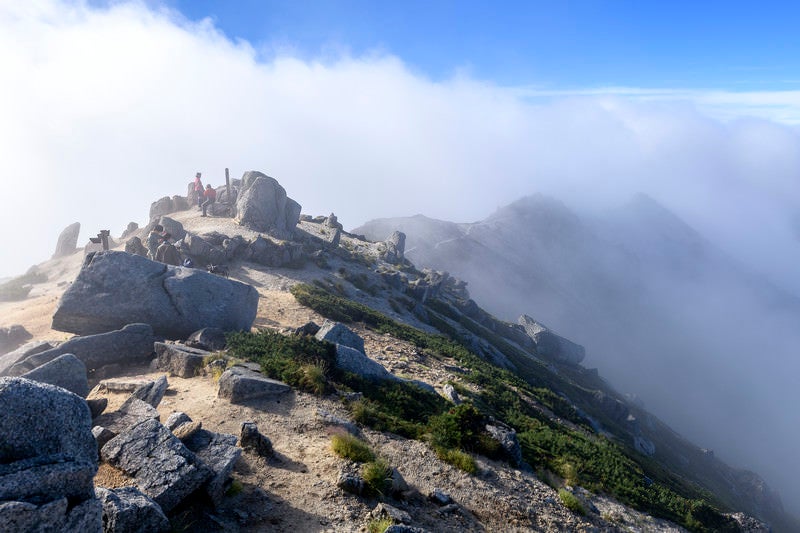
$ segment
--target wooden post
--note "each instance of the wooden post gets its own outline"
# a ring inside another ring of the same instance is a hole
[[[231,191],[229,173],[229,169],[225,167],[225,174],[226,186],[228,203],[232,204],[233,203],[231,197]]]
[[[99,236],[101,240],[103,247],[104,252],[109,250],[109,245],[108,238],[110,234],[110,230],[101,230]]]

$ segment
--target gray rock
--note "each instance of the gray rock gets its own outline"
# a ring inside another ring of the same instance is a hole
[[[242,179],[243,186],[236,203],[236,223],[256,231],[268,233],[283,239],[291,238],[300,216],[301,206],[295,201],[287,197],[285,189],[274,179],[256,171],[250,171],[245,173]]]
[[[148,253],[146,248],[138,236],[134,236],[126,241],[125,246],[125,252],[131,254],[138,255],[143,257],[147,257]]]
[[[385,258],[387,262],[394,263],[403,263],[404,257],[406,235],[399,231],[394,231],[386,240],[384,244],[386,247]]]
[[[132,393],[132,397],[137,398],[149,404],[154,408],[157,408],[161,401],[168,387],[168,382],[166,376],[161,376],[157,379],[149,382],[139,387]]]
[[[98,487],[96,491],[98,498],[102,503],[103,533],[166,532],[170,530],[170,523],[159,505],[136,488],[132,487],[125,487],[113,489]]]
[[[78,359],[75,355],[67,353],[56,358],[22,375],[23,378],[60,387],[69,391],[83,398],[87,396],[89,391],[86,368],[83,362]]]
[[[221,434],[201,429],[184,440],[186,447],[197,455],[200,460],[211,469],[213,475],[204,488],[216,507],[221,503],[225,495],[226,485],[235,465],[242,453],[242,449],[236,446],[237,438],[233,435]]]
[[[451,384],[444,384],[442,391],[442,396],[449,401],[456,405],[460,405],[462,403],[460,398],[458,394],[454,388]]]
[[[178,241],[184,238],[187,233],[182,224],[179,222],[169,217],[163,216],[156,221],[152,220],[146,229],[145,234],[148,234],[156,224],[160,224],[164,229],[164,231],[170,234],[173,240]]]
[[[137,398],[128,398],[117,411],[105,413],[95,418],[93,422],[95,426],[103,426],[117,435],[122,433],[145,420],[158,420],[160,416],[157,410],[149,404]]]
[[[377,504],[375,508],[370,512],[370,516],[375,519],[380,519],[387,518],[391,520],[395,523],[410,524],[412,520],[411,517],[407,512],[382,502]]]
[[[321,327],[314,322],[311,321],[295,329],[293,333],[297,335],[306,335],[313,336],[317,334]]]
[[[436,488],[427,496],[429,500],[441,506],[452,504],[453,500],[451,496],[440,489]]]
[[[202,429],[202,422],[197,421],[195,422],[190,422],[182,424],[178,426],[172,430],[173,435],[174,435],[183,442],[185,442],[193,437],[196,433]]]
[[[157,357],[156,365],[158,369],[170,373],[170,375],[185,378],[190,378],[199,374],[205,359],[211,353],[207,351],[179,344],[156,342],[154,346]]]
[[[100,388],[112,392],[118,393],[127,392],[132,393],[141,386],[145,385],[150,381],[140,378],[113,378],[111,379],[105,379],[100,381],[99,384]]]
[[[640,435],[635,437],[634,438],[634,448],[640,453],[649,457],[655,456],[656,449],[656,445],[650,440]]]
[[[258,292],[251,286],[195,269],[170,266],[120,252],[97,252],[87,258],[77,278],[62,297],[53,317],[53,329],[85,335],[112,330],[133,322],[152,324],[154,333],[170,338],[184,338],[203,327],[218,327],[226,331],[237,330],[249,330],[255,317],[258,301]]]
[[[102,426],[94,426],[92,429],[92,433],[97,443],[98,450],[102,448],[106,443],[116,436],[116,434],[110,430]]]
[[[18,348],[23,343],[32,338],[32,335],[21,325],[16,324],[9,327],[4,327],[0,328],[0,353],[5,353]]]
[[[192,420],[186,413],[182,412],[172,412],[168,417],[164,424],[171,432],[180,426],[192,422]]]
[[[90,409],[92,419],[96,418],[102,414],[106,408],[108,404],[108,398],[96,398],[94,399],[88,399],[87,403]]]
[[[418,527],[401,524],[393,524],[383,531],[386,533],[430,533],[426,529]]]
[[[561,362],[572,364],[579,364],[585,357],[585,348],[556,334],[545,326],[537,322],[532,318],[527,315],[522,315],[517,322],[524,327],[527,334],[533,339],[536,344],[537,353],[542,356]]]
[[[226,399],[233,403],[240,403],[250,400],[277,396],[290,391],[291,387],[282,382],[268,378],[252,370],[238,366],[226,370],[220,378],[218,396]]]
[[[517,466],[521,465],[523,460],[521,447],[514,429],[498,422],[492,424],[487,424],[485,428],[489,435],[500,444],[505,454],[509,461],[513,466]]]
[[[99,500],[93,498],[71,506],[66,498],[62,497],[52,501],[38,505],[34,503],[15,501],[0,502],[0,527],[3,531],[14,532],[64,532],[77,533],[102,531],[102,508]]]
[[[77,249],[77,244],[81,226],[79,222],[76,222],[63,229],[59,236],[53,258],[61,257],[73,254]]]
[[[255,422],[243,422],[241,428],[239,443],[240,447],[246,451],[256,454],[263,457],[270,457],[273,453],[273,449],[272,444],[269,438],[259,432],[258,428]]]
[[[0,404],[4,410],[0,421],[0,433],[2,440],[0,447],[0,501],[25,502],[39,505],[65,498],[77,503],[94,498],[93,479],[98,467],[96,443],[91,432],[91,421],[89,409],[84,400],[76,395],[57,387],[20,378],[0,378]],[[57,513],[60,525],[66,523],[65,512]],[[25,508],[32,513],[39,513],[41,509]]]
[[[277,242],[259,235],[256,239],[249,243],[243,256],[248,260],[260,264],[273,267],[289,267],[300,266],[304,260],[304,256],[301,243],[285,242],[287,241]]]
[[[32,355],[34,355],[53,348],[53,346],[50,342],[44,341],[32,341],[21,346],[13,351],[9,352],[4,355],[0,356],[0,376],[5,375],[8,369],[18,362]]]
[[[173,209],[176,211],[183,211],[189,209],[189,203],[186,197],[178,195],[174,195],[171,197],[173,205]]]
[[[396,497],[400,497],[410,489],[408,484],[402,475],[397,468],[392,468],[392,477],[391,494]]]
[[[224,349],[227,343],[224,330],[218,328],[211,327],[204,328],[193,333],[186,339],[186,345],[193,348],[211,351],[219,351]]]
[[[363,493],[365,484],[364,480],[356,474],[346,472],[342,472],[337,480],[337,486],[346,492],[353,494],[360,495]]]
[[[134,364],[148,361],[152,356],[154,338],[152,328],[146,324],[129,324],[116,331],[72,338],[56,347],[27,357],[13,365],[7,372],[10,375],[20,375],[67,353],[73,354],[85,364],[88,372],[112,364]],[[134,257],[120,252],[114,252],[123,256]],[[136,258],[140,260],[150,262],[142,258]]]
[[[326,425],[340,427],[344,429],[349,433],[355,435],[359,435],[360,431],[356,424],[340,417],[338,417],[323,409],[317,409],[317,417]]]
[[[130,236],[137,231],[138,231],[139,227],[138,223],[131,221],[127,225],[125,230],[121,233],[120,239],[124,239]]]
[[[369,358],[362,352],[347,346],[341,345],[337,345],[336,358],[336,363],[337,367],[345,371],[354,373],[370,380],[396,380],[399,379],[389,372],[379,363]]]
[[[104,460],[135,478],[136,486],[144,493],[151,498],[167,513],[212,477],[212,471],[205,465],[178,439],[166,428],[157,421],[151,419],[140,423],[106,443],[100,451]]]
[[[326,319],[315,336],[318,340],[322,340],[330,342],[334,344],[343,345],[359,351],[365,354],[364,341],[360,336],[341,323]]]

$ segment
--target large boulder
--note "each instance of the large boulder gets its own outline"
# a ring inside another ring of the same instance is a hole
[[[138,424],[107,442],[102,448],[101,455],[104,460],[135,478],[137,488],[153,500],[166,512],[170,511],[188,496],[201,487],[212,477],[213,473],[205,464],[165,427],[156,420],[150,419]]]
[[[77,250],[77,244],[81,226],[79,222],[76,222],[63,229],[58,238],[56,247],[53,258],[61,257],[69,255],[73,253]]]
[[[129,324],[119,330],[93,335],[75,337],[54,348],[31,355],[17,362],[7,370],[7,375],[21,375],[62,355],[70,353],[82,361],[90,373],[95,370],[108,365],[117,364],[128,365],[150,361],[153,351],[154,336],[153,329],[147,324],[138,324]],[[151,262],[142,258],[138,258],[144,261]],[[120,253],[125,256],[129,254]]]
[[[381,364],[369,358],[362,352],[351,347],[340,344],[336,346],[336,363],[337,367],[344,371],[353,373],[372,381],[389,380],[397,380],[398,378],[385,369]]]
[[[42,365],[27,373],[22,375],[23,378],[60,387],[83,398],[87,396],[89,391],[86,368],[85,364],[74,355],[67,353],[56,358],[49,362]]]
[[[21,325],[16,324],[8,327],[0,327],[0,355],[15,349],[25,342],[32,338],[32,335]]]
[[[291,387],[282,382],[268,378],[257,372],[244,367],[234,366],[223,373],[220,378],[218,396],[228,400],[232,403],[240,403],[251,400],[273,397],[290,391]]]
[[[357,334],[341,323],[325,319],[322,325],[315,335],[316,339],[339,345],[343,345],[365,353],[364,340]]]
[[[527,334],[536,344],[537,353],[542,356],[559,362],[573,364],[578,364],[585,358],[585,351],[584,347],[556,334],[545,326],[539,323],[527,315],[522,315],[517,322],[524,327]]]
[[[3,440],[0,449],[0,529],[11,531],[99,531],[101,508],[95,498],[93,479],[98,467],[97,448],[91,429],[91,417],[89,408],[83,399],[61,388],[24,379],[23,378],[0,378],[0,404],[4,410],[0,420],[0,434]]]
[[[151,204],[149,215],[150,219],[163,216],[177,211],[177,210],[171,197],[163,197]]]
[[[40,353],[53,348],[53,345],[47,341],[34,341],[27,343],[13,351],[0,356],[0,376],[7,375],[7,371],[18,362],[23,360],[32,355]]]
[[[157,360],[156,364],[158,369],[169,373],[170,375],[185,378],[191,378],[197,375],[204,365],[204,359],[212,353],[203,349],[194,348],[179,344],[156,342],[154,346],[157,356]]]
[[[53,329],[87,335],[113,330],[133,322],[149,323],[156,334],[172,339],[185,338],[194,332],[205,327],[217,327],[226,331],[249,330],[255,318],[259,293],[251,286],[196,269],[166,265],[121,252],[108,251],[96,253],[88,257],[76,279],[62,297],[53,317]]]
[[[279,238],[287,239],[291,237],[299,219],[301,207],[297,202],[287,197],[285,189],[274,179],[260,172],[250,171],[245,173],[242,179],[243,186],[236,203],[236,222],[250,229],[261,232],[269,233]]]

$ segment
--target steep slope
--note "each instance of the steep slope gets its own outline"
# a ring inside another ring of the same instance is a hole
[[[420,265],[445,270],[468,282],[471,294],[494,315],[509,320],[526,313],[587,348],[586,365],[595,365],[617,387],[644,400],[652,411],[695,441],[714,449],[723,457],[763,472],[798,508],[800,501],[793,478],[782,466],[791,461],[793,445],[800,441],[792,413],[783,408],[800,400],[790,376],[799,369],[790,349],[799,340],[795,325],[800,318],[796,298],[742,268],[667,209],[643,195],[614,212],[594,217],[580,217],[556,200],[535,194],[498,210],[482,222],[460,225],[462,236],[441,242],[420,242],[424,233],[407,235],[408,257]],[[381,220],[382,229],[406,227],[407,219]],[[369,223],[353,231],[378,238]]]

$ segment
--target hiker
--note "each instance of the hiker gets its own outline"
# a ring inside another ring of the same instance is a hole
[[[163,226],[159,224],[152,229],[148,235],[147,240],[148,256],[151,260],[155,260],[157,249],[162,238],[164,230]]]
[[[203,185],[201,179],[201,173],[197,172],[194,182],[194,190],[197,197],[197,201],[198,207],[201,207],[203,200],[203,190],[204,192]]]
[[[201,206],[203,211],[202,216],[205,217],[207,216],[207,209],[209,205],[215,203],[216,197],[216,190],[212,188],[211,184],[207,184],[206,189],[204,193],[205,200]]]
[[[156,252],[156,261],[171,265],[178,266],[181,264],[181,259],[180,254],[177,249],[170,241],[171,235],[166,231],[162,236],[162,242]]]

